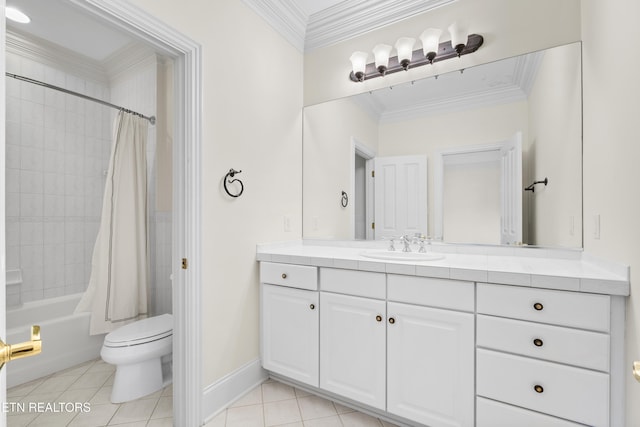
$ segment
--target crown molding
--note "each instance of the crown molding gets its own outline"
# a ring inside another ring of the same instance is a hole
[[[514,74],[514,83],[520,86],[525,93],[529,96],[534,84],[541,64],[544,56],[544,51],[540,51],[521,56],[517,59]]]
[[[305,40],[305,51],[309,51],[334,44],[363,34],[402,20],[457,1],[458,0],[369,0],[365,2],[358,0],[346,0],[331,7],[313,14],[309,18]]]
[[[116,80],[138,66],[151,60],[159,63],[159,58],[152,48],[142,44],[134,42],[113,53],[102,62],[110,81]]]
[[[295,0],[241,0],[245,4],[268,23],[289,42],[301,52],[309,51],[334,44],[357,36],[438,7],[452,3],[458,0],[368,0],[364,2],[360,0],[345,0],[331,7],[308,16],[297,4]]]
[[[244,4],[251,9],[269,24],[300,52],[304,52],[305,39],[308,17],[302,9],[296,4],[294,0],[242,0]]]
[[[427,101],[423,103],[411,105],[405,108],[380,113],[380,123],[412,119],[432,115],[456,112],[479,108],[483,108],[525,100],[528,98],[520,87],[515,84],[508,84],[498,88],[493,88],[459,96],[444,99],[436,101]]]
[[[63,71],[69,74],[91,81],[102,84],[108,84],[108,77],[105,72],[103,65],[99,62],[85,56],[59,46],[48,41],[25,33],[7,29],[6,34],[6,51]],[[6,70],[10,72],[15,72],[12,70]]]

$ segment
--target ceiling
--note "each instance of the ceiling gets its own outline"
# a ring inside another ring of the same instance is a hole
[[[344,40],[370,30],[458,0],[241,0],[270,24],[295,46],[304,52]],[[374,114],[383,119],[391,120],[397,115],[403,115],[405,110],[444,110],[455,104],[470,105],[474,102],[484,102],[487,94],[500,98],[523,96],[521,86],[527,75],[522,69],[529,65],[512,61],[467,71],[463,79],[455,73],[443,76],[439,80],[427,79],[407,85],[363,95],[361,102]],[[103,63],[112,55],[137,43],[134,39],[91,16],[69,0],[6,0],[6,5],[18,8],[31,17],[31,24],[19,24],[7,21],[8,28],[21,33],[26,33]],[[86,38],[77,35],[92,35]]]
[[[31,19],[30,24],[20,24],[7,20],[8,28],[21,33],[26,33],[39,38],[100,62],[129,44],[134,43],[133,39],[93,18],[68,1],[60,0],[6,0],[6,5],[15,7],[28,15]],[[91,37],[78,37],[83,34],[91,34]]]
[[[336,43],[457,0],[240,0],[259,15],[286,39],[300,51],[304,52]],[[120,32],[94,19],[72,2],[67,0],[6,0],[6,5],[16,7],[31,17],[31,24],[18,24],[7,20],[8,27],[17,32],[29,34],[61,46],[97,61],[103,61],[111,55],[134,41]],[[78,37],[79,34],[91,34],[91,37]]]

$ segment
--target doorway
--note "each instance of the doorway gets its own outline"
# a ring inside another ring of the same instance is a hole
[[[79,11],[144,43],[161,54],[172,59],[175,65],[174,82],[175,94],[173,132],[173,168],[172,185],[174,189],[172,207],[173,211],[171,273],[173,277],[172,301],[175,322],[173,331],[174,398],[174,424],[190,426],[200,425],[202,388],[200,382],[200,322],[199,289],[200,241],[199,195],[200,167],[199,163],[201,115],[199,98],[201,90],[200,61],[200,46],[128,2],[68,0]],[[5,112],[6,94],[3,87],[1,94],[2,109],[0,121],[5,129]],[[1,285],[0,291],[4,299],[6,283],[6,267],[3,262]],[[5,34],[3,33],[0,71],[5,71]],[[0,378],[0,389],[6,402],[6,378],[4,374]],[[6,301],[1,304],[0,318],[5,321]],[[6,147],[5,135],[0,140],[3,154]],[[0,18],[4,20],[4,0],[0,4],[2,11]],[[2,185],[2,204],[5,199],[6,188]],[[6,258],[5,242],[0,242],[4,256]],[[1,222],[4,226],[4,211],[7,206],[3,205]],[[5,335],[5,325],[1,324],[0,332]],[[0,420],[0,425],[6,425],[4,415]],[[3,228],[1,239],[5,239],[6,229]],[[189,269],[183,268],[188,264],[182,260],[188,260]],[[3,165],[2,176],[6,173]]]

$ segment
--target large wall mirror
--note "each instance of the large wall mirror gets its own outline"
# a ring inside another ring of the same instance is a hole
[[[336,239],[379,239],[384,237],[419,233],[445,242],[460,243],[531,245],[550,247],[581,248],[583,243],[582,186],[582,100],[581,43],[574,43],[349,97],[309,106],[304,109],[303,161],[303,234],[305,238]]]

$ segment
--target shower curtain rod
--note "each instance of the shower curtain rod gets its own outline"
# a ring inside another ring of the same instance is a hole
[[[149,121],[154,126],[156,122],[156,116],[151,116],[149,117],[137,112],[125,108],[108,102],[106,101],[76,92],[60,87],[26,77],[7,72],[5,72],[5,75],[16,79],[48,88],[56,90],[92,101],[123,111],[134,114]]]

